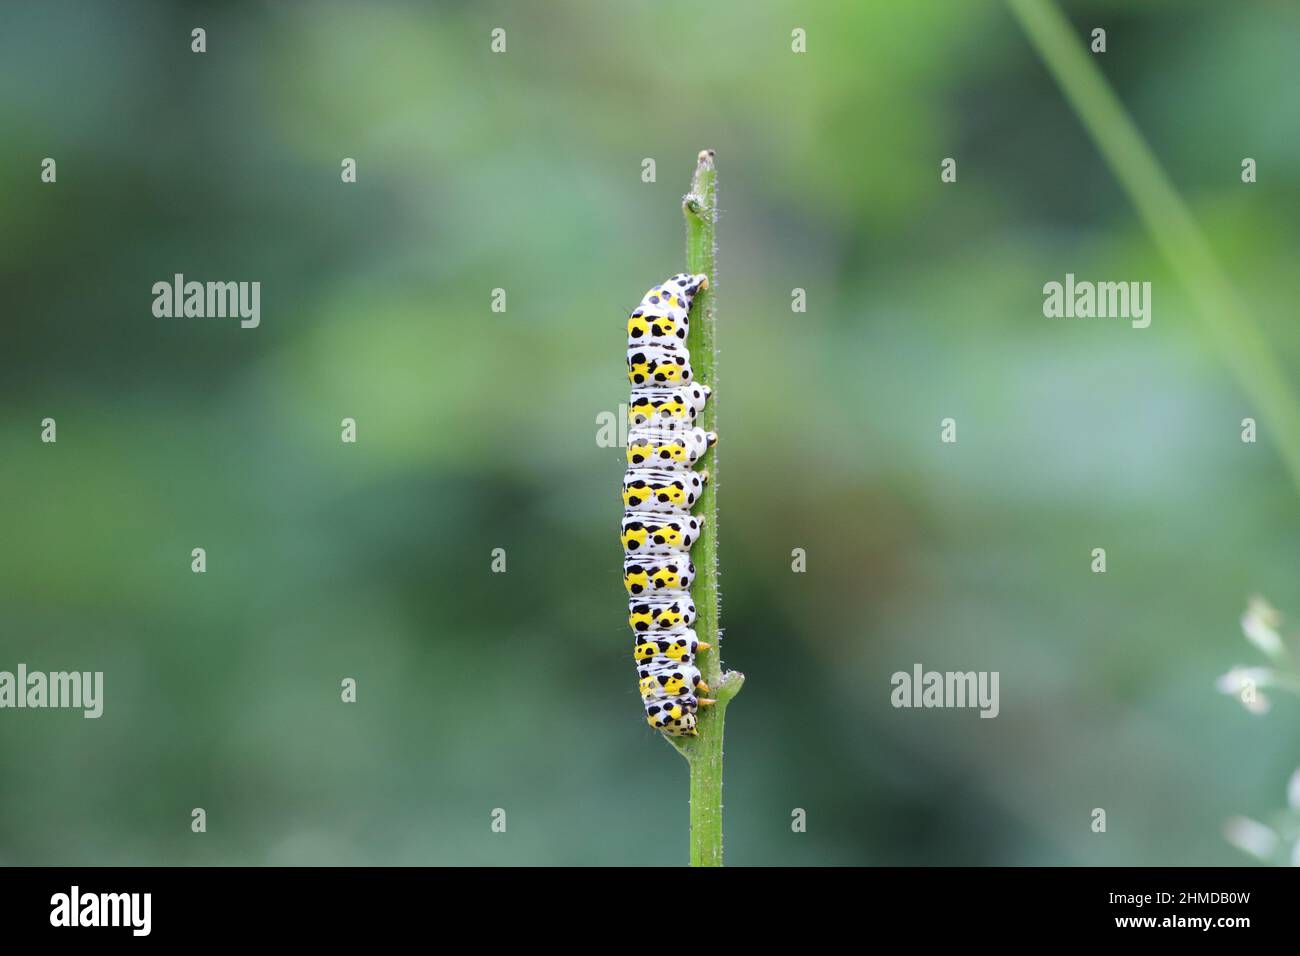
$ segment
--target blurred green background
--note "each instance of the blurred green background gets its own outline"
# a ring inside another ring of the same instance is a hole
[[[684,267],[680,202],[698,151],[718,150],[724,218],[719,233],[721,559],[727,661],[749,676],[728,716],[728,861],[735,864],[1224,864],[1246,861],[1222,839],[1223,818],[1283,804],[1283,783],[1300,760],[1300,705],[1256,717],[1213,690],[1232,663],[1260,663],[1236,620],[1255,591],[1300,619],[1300,510],[1261,411],[1250,404],[1094,147],[1006,7],[993,3],[8,4],[0,16],[0,667],[105,671],[105,713],[0,711],[0,864],[678,864],[686,861],[686,765],[641,721],[616,539],[622,450],[596,446],[597,415],[626,401],[623,316],[650,284]],[[1187,201],[1296,385],[1300,138],[1296,135],[1300,16],[1284,3],[1080,3],[1066,8],[1080,35],[1109,30],[1100,61]],[[892,709],[889,676],[914,665],[1001,672],[1001,715]],[[1073,271],[1080,279],[1151,280],[1155,320],[1146,331],[1116,320],[1046,320],[1041,285]],[[193,279],[262,282],[262,321],[155,319],[151,286],[180,272]],[[1240,419],[1261,417],[1261,443],[1239,441]],[[958,184],[939,183],[939,160],[958,158]],[[1259,183],[1239,181],[1242,156],[1259,160]],[[958,420],[958,444],[939,443],[939,420]],[[1106,547],[1109,573],[1088,571],[1092,547]],[[58,160],[58,184],[39,182],[40,160]],[[358,160],[359,182],[339,182],[342,157]],[[358,444],[340,443],[340,419],[358,421]],[[208,811],[208,833],[190,833],[190,808]],[[207,29],[208,53],[190,53],[190,29]],[[339,703],[339,680],[355,677],[359,700]],[[39,442],[40,419],[54,417],[58,444]],[[807,30],[808,53],[790,53],[790,29]],[[506,548],[507,574],[489,573],[492,548]],[[1091,808],[1108,810],[1108,833],[1091,833]],[[204,547],[207,574],[190,573],[190,549]],[[808,573],[791,573],[791,549],[807,549]],[[807,833],[791,833],[791,809],[807,810]],[[488,34],[508,31],[505,55],[492,55]],[[791,289],[807,289],[806,313],[790,311]],[[494,834],[489,814],[505,808],[509,828]]]

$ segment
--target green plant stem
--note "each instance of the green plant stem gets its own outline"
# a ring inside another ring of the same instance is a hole
[[[692,594],[697,611],[696,633],[711,649],[699,653],[697,662],[717,704],[700,708],[697,737],[669,739],[688,762],[690,775],[690,862],[692,866],[720,866],[723,862],[723,744],[726,707],[743,685],[744,675],[734,671],[724,673],[721,666],[717,546],[718,451],[714,447],[701,464],[711,473],[696,512],[704,522],[693,552],[696,574]],[[710,286],[698,294],[693,304],[687,343],[696,380],[715,388],[697,424],[707,431],[716,431],[717,405],[716,354],[716,254],[717,180],[713,150],[700,152],[690,191],[683,199],[687,238],[687,272],[707,275]]]
[[[1098,67],[1071,26],[1051,0],[1007,0],[1011,8],[1133,204],[1163,255],[1188,291],[1210,333],[1215,348],[1271,426],[1268,430],[1296,487],[1300,492],[1300,405],[1251,312],[1237,294],[1204,235]]]

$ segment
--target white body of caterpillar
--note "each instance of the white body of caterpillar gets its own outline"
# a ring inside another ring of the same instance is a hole
[[[696,574],[689,555],[704,520],[690,513],[708,481],[707,472],[692,469],[718,437],[692,425],[712,393],[709,386],[695,381],[686,344],[691,303],[698,292],[709,285],[706,275],[678,274],[649,290],[628,319],[627,367],[631,389],[627,467],[621,491],[625,509],[620,532],[625,554],[624,583],[629,595],[629,623],[635,635],[634,656],[648,723],[669,736],[695,736],[697,708],[708,701],[697,696],[708,690],[695,663],[696,653],[709,645],[700,643],[692,629],[697,613],[689,591]]]

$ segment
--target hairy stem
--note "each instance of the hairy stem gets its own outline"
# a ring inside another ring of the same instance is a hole
[[[701,463],[711,473],[696,513],[703,518],[703,526],[692,553],[696,571],[692,594],[697,610],[696,630],[700,640],[712,646],[698,655],[698,664],[717,704],[700,709],[697,737],[669,739],[688,761],[690,770],[690,862],[692,866],[720,866],[723,862],[722,790],[723,786],[723,741],[726,706],[743,685],[744,675],[734,671],[724,673],[721,666],[717,542],[718,451],[715,446]],[[712,149],[700,153],[690,192],[683,199],[687,238],[687,272],[707,274],[710,286],[694,299],[687,343],[696,380],[716,389],[696,424],[708,431],[716,431],[717,405],[715,300],[717,287],[716,259],[717,177]]]
[[[1051,0],[1007,0],[1011,8],[1137,210],[1154,241],[1190,294],[1210,333],[1217,351],[1271,426],[1268,430],[1296,487],[1300,492],[1300,406],[1271,348],[1247,306],[1237,294],[1204,235],[1143,138],[1070,25]]]

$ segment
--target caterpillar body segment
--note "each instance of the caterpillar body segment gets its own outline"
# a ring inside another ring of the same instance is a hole
[[[659,658],[679,664],[693,664],[699,650],[708,649],[710,645],[699,641],[694,630],[689,628],[680,633],[669,635],[645,635],[639,634],[635,637],[633,656],[638,665],[649,663]]]
[[[712,390],[701,382],[669,388],[633,387],[628,408],[629,424],[633,426],[651,422],[674,425],[693,424],[704,407]]]
[[[688,595],[650,595],[644,598],[632,597],[629,602],[629,624],[634,632],[659,635],[680,633],[693,627],[697,617],[695,605]]]
[[[629,468],[624,477],[622,496],[626,508],[660,513],[688,513],[700,496],[707,481],[707,473],[689,470],[674,472],[647,469]]]
[[[624,562],[624,585],[630,596],[635,596],[650,593],[665,594],[671,592],[687,592],[695,578],[695,567],[685,553],[667,555],[657,559],[652,556],[626,558]]]
[[[627,447],[627,463],[629,467],[649,467],[672,470],[689,469],[717,440],[717,433],[709,433],[700,428],[665,425],[646,425],[636,426],[629,431]]]
[[[629,511],[623,515],[621,527],[621,538],[626,555],[650,555],[659,556],[688,552],[698,538],[704,520],[701,516],[689,515],[670,515]]]
[[[680,697],[689,694],[694,695],[708,689],[697,667],[659,658],[656,658],[639,668],[640,692],[644,700],[661,700],[665,698]]]
[[[634,346],[627,349],[628,376],[632,386],[657,386],[664,387],[690,382],[692,377],[689,353],[684,346],[677,348],[662,346]]]

